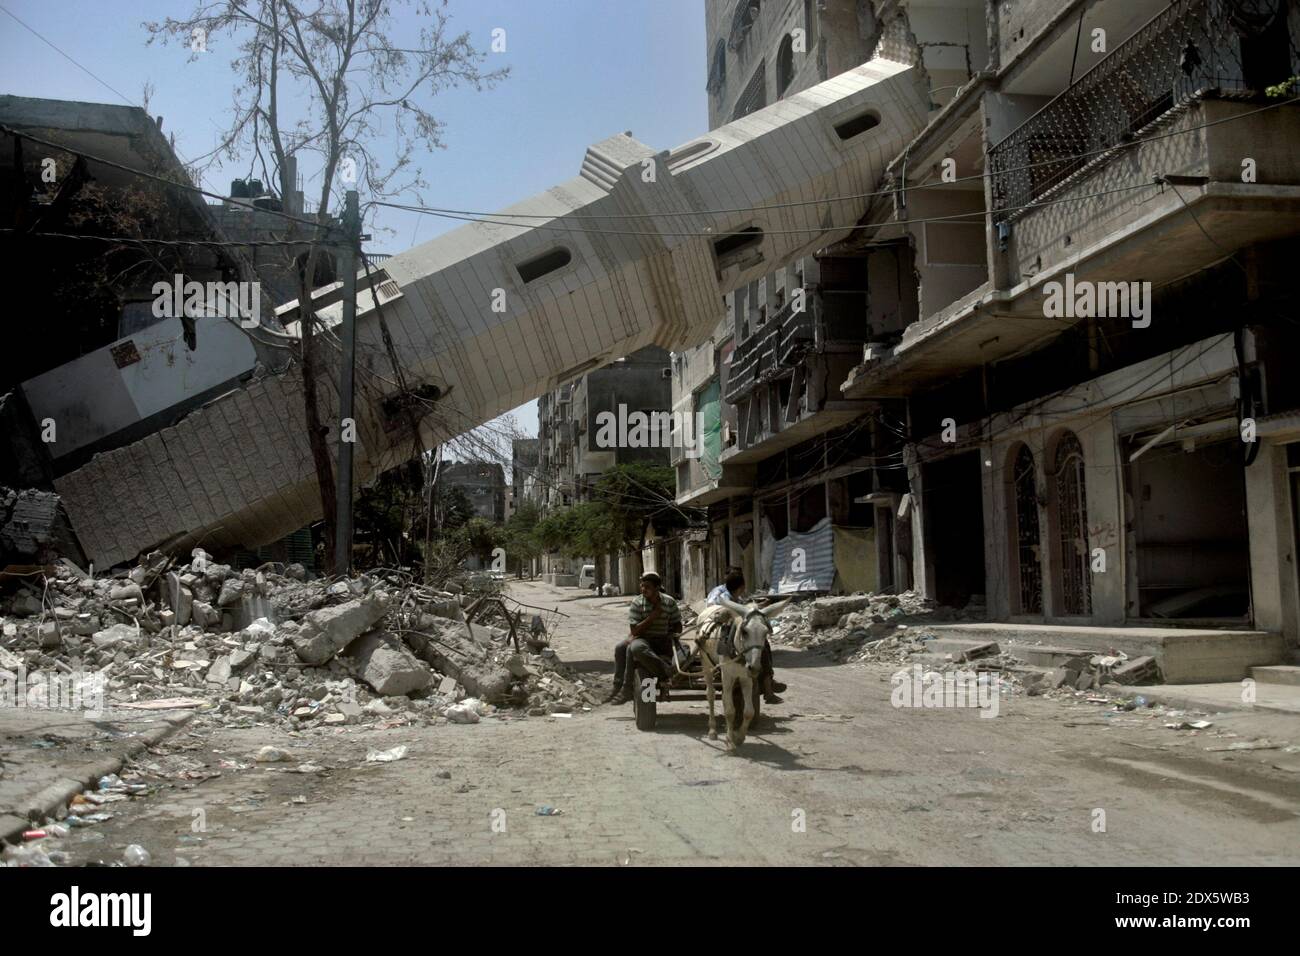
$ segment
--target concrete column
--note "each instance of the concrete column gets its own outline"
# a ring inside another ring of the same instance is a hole
[[[1298,641],[1297,621],[1300,616],[1300,597],[1297,593],[1296,554],[1285,446],[1264,444],[1260,449],[1256,461],[1245,470],[1245,484],[1251,578],[1251,595],[1255,626],[1259,629],[1283,633],[1289,646],[1294,648]]]
[[[1008,452],[1015,442],[999,442],[981,446],[986,583],[985,587],[987,611],[992,619],[1004,619],[1012,613],[1011,589],[1017,586],[1017,577],[1009,538],[1010,516],[1014,510],[1014,503],[1007,494],[1008,469],[1011,465]],[[982,464],[991,461],[992,467]]]
[[[892,508],[876,506],[873,510],[873,523],[875,530],[876,564],[877,573],[872,589],[878,592],[885,588],[894,571],[894,558],[896,550],[896,542],[892,526]]]
[[[908,466],[909,487],[912,498],[908,515],[911,520],[914,589],[924,597],[935,598],[935,577],[933,557],[927,547],[925,522],[926,518],[921,466],[912,452]]]
[[[1099,548],[1105,549],[1106,571],[1091,573],[1093,622],[1098,625],[1121,625],[1126,617],[1126,582],[1123,546],[1124,509],[1122,496],[1123,472],[1113,420],[1109,415],[1079,430],[1078,434],[1084,452],[1089,551]]]

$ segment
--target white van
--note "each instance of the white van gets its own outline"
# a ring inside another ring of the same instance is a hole
[[[595,580],[595,564],[587,564],[582,567],[578,576],[578,587],[583,588],[594,590],[596,585]]]

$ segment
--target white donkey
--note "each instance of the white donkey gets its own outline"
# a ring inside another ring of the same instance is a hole
[[[750,724],[757,712],[758,680],[761,674],[763,646],[772,631],[769,621],[779,615],[791,602],[787,600],[765,608],[753,604],[743,605],[723,599],[721,604],[707,606],[698,619],[697,644],[700,651],[709,708],[709,739],[717,739],[713,670],[721,668],[722,695],[727,732],[727,750],[734,752],[743,744]],[[730,648],[722,645],[723,626],[730,621],[734,624]]]

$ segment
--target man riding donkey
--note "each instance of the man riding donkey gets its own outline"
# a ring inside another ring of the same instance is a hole
[[[706,606],[718,606],[730,602],[736,604],[748,603],[745,597],[745,580],[740,568],[730,568],[723,583],[714,588],[706,597]],[[765,702],[769,704],[783,703],[783,698],[776,696],[787,689],[787,684],[775,681],[770,641],[764,639],[761,661],[762,673],[760,680]],[[725,651],[734,637],[734,628],[732,620],[724,620],[721,625],[724,633],[720,636]]]
[[[708,697],[710,739],[717,739],[713,674],[720,670],[728,750],[734,753],[744,742],[751,723],[758,714],[758,688],[764,688],[764,699],[771,704],[781,702],[775,691],[785,689],[785,685],[774,682],[769,639],[772,633],[771,621],[790,604],[789,600],[762,608],[753,603],[741,603],[736,598],[743,595],[744,581],[740,571],[732,569],[724,584],[709,594],[706,606],[696,622],[703,675]]]

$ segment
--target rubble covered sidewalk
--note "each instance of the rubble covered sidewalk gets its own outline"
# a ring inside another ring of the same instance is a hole
[[[26,577],[0,600],[0,683],[11,706],[0,707],[0,812],[6,823],[1,839],[14,837],[46,815],[57,816],[82,788],[120,769],[126,759],[188,722],[190,730],[263,726],[298,732],[345,733],[361,727],[463,724],[580,712],[596,703],[580,678],[572,677],[550,648],[540,617],[517,648],[506,629],[464,620],[473,595],[424,587],[399,570],[347,579],[310,581],[301,565],[238,571],[228,565],[200,561],[176,568],[165,554],[153,552],[138,566],[115,577],[92,578],[67,561]]]

